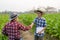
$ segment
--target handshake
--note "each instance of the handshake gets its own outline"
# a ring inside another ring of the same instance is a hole
[[[31,23],[29,26],[32,28],[34,24],[35,23]]]

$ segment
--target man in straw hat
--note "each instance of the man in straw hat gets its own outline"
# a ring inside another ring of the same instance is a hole
[[[36,28],[35,32],[34,36],[35,34],[35,39],[33,40],[43,40],[44,34],[44,32],[46,28],[46,22],[45,18],[42,17],[44,13],[44,12],[40,10],[36,10],[34,11],[37,15],[37,16],[34,21],[31,25],[32,27],[35,23],[36,27],[35,30]]]

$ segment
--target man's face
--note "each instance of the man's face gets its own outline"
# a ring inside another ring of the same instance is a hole
[[[18,17],[16,17],[15,20],[18,21],[19,21]]]
[[[38,17],[41,17],[42,16],[40,12],[37,12]]]

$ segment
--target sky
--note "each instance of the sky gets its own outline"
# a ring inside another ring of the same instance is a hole
[[[27,11],[35,8],[36,9],[38,7],[45,7],[49,6],[54,7],[58,9],[60,9],[60,0],[0,0],[0,11],[6,11],[4,10],[11,11],[19,11],[17,12],[22,11]]]

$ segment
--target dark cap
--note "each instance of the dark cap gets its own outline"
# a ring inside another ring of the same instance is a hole
[[[18,16],[17,13],[10,13],[10,20],[12,20],[16,18]]]

